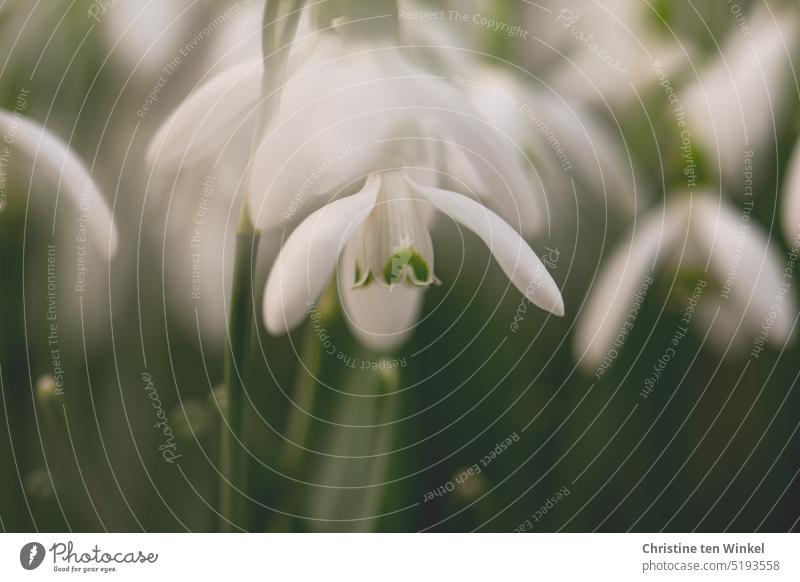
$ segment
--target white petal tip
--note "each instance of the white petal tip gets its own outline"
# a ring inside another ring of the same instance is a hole
[[[280,300],[280,290],[272,277],[277,276],[273,271],[268,279],[264,292],[262,308],[262,319],[264,326],[269,334],[273,336],[278,336],[285,335],[289,330],[289,326],[287,322],[284,303]]]
[[[263,322],[266,329],[271,336],[281,336],[286,334],[289,330],[286,324],[286,322],[280,311],[274,311],[268,308],[270,307],[265,307],[263,314]]]
[[[114,228],[110,236],[108,247],[108,258],[110,259],[115,257],[117,253],[119,246],[118,235],[116,228]]]
[[[537,281],[541,281],[531,289],[530,285],[524,290],[525,296],[538,307],[558,317],[563,317],[565,314],[565,307],[562,295],[556,284],[544,267],[541,267]],[[542,277],[541,273],[545,274]]]

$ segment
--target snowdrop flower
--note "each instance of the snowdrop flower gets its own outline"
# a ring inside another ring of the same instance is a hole
[[[535,200],[529,195],[531,188],[514,143],[488,125],[452,85],[410,64],[398,48],[348,44],[336,33],[323,35],[302,68],[284,88],[283,107],[275,129],[256,154],[253,175],[254,183],[266,185],[267,194],[253,210],[261,226],[270,226],[301,208],[321,200],[324,206],[306,218],[287,240],[268,279],[264,300],[264,320],[268,330],[278,335],[300,324],[330,278],[338,261],[342,302],[355,335],[376,350],[391,351],[405,340],[420,313],[424,288],[435,282],[433,250],[429,230],[435,209],[476,233],[487,244],[507,276],[524,293],[530,284],[535,290],[531,302],[561,316],[564,308],[558,288],[538,258],[512,227],[532,229],[536,218]],[[443,171],[482,197],[482,202],[432,185]],[[503,219],[484,204],[495,206]]]
[[[617,336],[627,323],[631,310],[639,303],[661,271],[680,269],[687,273],[699,273],[705,285],[691,324],[700,335],[710,328],[709,341],[720,352],[731,350],[739,352],[749,348],[766,325],[768,330],[766,341],[778,347],[789,340],[797,310],[792,296],[783,292],[784,270],[780,254],[770,243],[768,236],[745,212],[740,213],[709,193],[700,193],[691,197],[679,196],[668,199],[664,212],[653,210],[638,222],[628,242],[619,247],[607,262],[592,290],[578,322],[575,340],[576,353],[586,370],[595,370],[613,347]]]
[[[733,30],[719,57],[699,74],[699,80],[681,93],[689,121],[689,127],[700,143],[709,161],[724,179],[739,179],[746,150],[768,149],[776,131],[775,125],[788,104],[793,84],[791,56],[800,28],[796,7],[788,7],[782,10],[760,4],[749,17],[750,35],[738,30]]]
[[[57,196],[63,192],[68,200],[86,216],[85,221],[87,230],[98,250],[106,260],[115,254],[118,242],[116,229],[108,206],[86,167],[79,157],[71,151],[66,143],[41,125],[15,112],[0,110],[0,133],[4,144],[10,148],[12,158],[14,151],[23,154],[33,165],[33,176],[37,176],[37,171],[45,174],[47,178],[58,186]],[[5,164],[14,159],[4,159]]]

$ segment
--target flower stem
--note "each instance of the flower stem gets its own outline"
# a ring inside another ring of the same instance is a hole
[[[312,328],[305,331],[303,342],[303,349],[305,370],[298,370],[293,389],[292,402],[287,422],[285,440],[282,444],[279,459],[279,465],[282,471],[291,477],[297,471],[306,446],[309,429],[311,411],[316,400],[317,384],[316,378],[319,373],[322,357],[320,343]]]
[[[318,388],[318,384],[322,363],[323,345],[315,328],[326,329],[335,321],[338,313],[338,298],[334,281],[320,299],[316,307],[316,316],[308,325],[304,333],[302,353],[303,369],[298,370],[293,388],[292,403],[289,410],[284,440],[279,456],[279,466],[288,476],[293,476],[300,466],[305,447],[308,440],[309,427]]]
[[[229,332],[229,343],[224,365],[225,404],[224,410],[226,425],[221,432],[222,447],[221,514],[221,530],[234,531],[240,527],[246,530],[246,517],[242,511],[243,497],[237,490],[245,491],[247,478],[243,448],[244,377],[249,366],[253,313],[253,301],[252,272],[256,257],[259,238],[259,233],[253,226],[249,216],[248,203],[244,202],[236,235],[233,282],[228,328]]]

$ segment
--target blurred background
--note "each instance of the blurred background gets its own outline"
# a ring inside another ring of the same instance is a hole
[[[246,481],[238,484],[246,518],[237,527],[257,531],[784,531],[797,529],[800,516],[800,405],[793,248],[800,183],[792,180],[793,154],[800,131],[800,87],[795,66],[800,42],[800,4],[796,1],[507,0],[402,3],[396,20],[416,60],[459,89],[528,152],[541,188],[542,229],[530,240],[565,296],[566,316],[558,319],[532,307],[508,282],[479,239],[443,219],[433,232],[439,286],[428,289],[423,316],[410,341],[387,361],[356,343],[334,301],[324,297],[317,318],[286,337],[271,337],[256,316],[253,365],[246,383]],[[237,187],[247,153],[167,177],[151,171],[144,157],[151,138],[170,113],[209,76],[260,53],[262,2],[255,0],[127,0],[44,2],[3,1],[0,5],[0,106],[41,123],[83,159],[112,210],[121,242],[110,262],[90,246],[77,270],[81,212],[58,195],[58,182],[19,155],[5,169],[0,228],[0,524],[5,531],[209,531],[218,530],[223,366],[234,232],[241,199]],[[652,282],[639,298],[603,292],[603,279],[616,280],[614,260],[650,247],[638,237],[652,217],[669,217],[692,232],[648,272]],[[693,241],[717,224],[680,210],[686,197],[706,196],[744,227],[719,243],[734,255],[716,271]],[[606,345],[587,347],[599,313],[621,301],[623,315]],[[283,233],[263,233],[255,276],[258,301]],[[726,273],[731,273],[755,300],[725,313]],[[767,256],[785,290],[760,285]],[[742,247],[758,246],[756,263],[743,259]]]

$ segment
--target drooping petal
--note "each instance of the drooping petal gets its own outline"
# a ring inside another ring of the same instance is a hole
[[[372,175],[367,181],[362,191],[356,194],[330,203],[310,215],[292,232],[281,251],[270,273],[265,290],[263,306],[264,322],[269,332],[277,335],[284,333],[299,324],[307,313],[309,308],[319,296],[334,270],[338,256],[369,214],[376,200],[380,186],[380,175]]]
[[[545,267],[535,253],[513,228],[495,213],[471,199],[459,194],[438,188],[429,187],[410,181],[411,185],[419,195],[436,208],[452,218],[479,236],[487,246],[510,281],[535,305],[558,316],[564,315],[564,306],[560,291]]]
[[[672,256],[684,233],[685,225],[681,226],[685,215],[682,200],[677,205],[669,206],[665,213],[653,211],[637,224],[629,240],[619,245],[604,266],[597,281],[593,284],[588,298],[578,320],[575,338],[575,350],[582,366],[587,370],[596,369],[612,347],[615,339],[622,329],[634,307],[640,305],[653,282],[652,277],[661,264]]]
[[[5,144],[16,149],[30,158],[34,164],[33,171],[43,170],[58,187],[58,193],[63,191],[67,194],[69,201],[87,215],[88,231],[95,240],[99,250],[107,259],[115,254],[118,242],[117,231],[108,206],[83,161],[73,152],[64,141],[38,123],[19,115],[0,110],[0,134]]]
[[[339,284],[339,291],[345,318],[354,336],[363,344],[375,351],[388,354],[396,352],[408,339],[413,332],[413,327],[418,319],[422,309],[425,289],[409,285],[398,285],[390,289],[378,284],[356,287],[353,282],[355,276],[356,246],[352,241],[346,248],[340,261]]]
[[[260,59],[254,59],[223,72],[203,84],[179,106],[161,126],[149,145],[147,156],[149,162],[157,167],[175,171],[180,163],[191,164],[223,145],[239,128],[243,119],[251,110],[260,97],[262,64]]]
[[[526,163],[523,144],[512,142],[510,136],[501,134],[498,130],[477,116],[458,119],[461,115],[451,112],[448,116],[455,119],[441,131],[444,146],[447,150],[448,171],[454,179],[466,182],[472,191],[484,202],[494,206],[507,222],[528,235],[536,234],[543,222],[538,198],[541,190],[532,170],[529,174],[524,168]]]
[[[797,310],[793,295],[782,291],[784,267],[781,255],[770,241],[768,236],[754,220],[745,218],[747,214],[736,211],[727,204],[710,195],[695,196],[696,215],[693,219],[692,234],[698,241],[698,249],[708,257],[710,270],[728,301],[734,304],[740,318],[752,333],[757,333],[776,305],[780,305],[770,329],[769,339],[776,345],[781,345],[789,339]]]
[[[676,42],[668,42],[661,34],[651,34],[649,28],[655,9],[646,2],[632,2],[628,0],[608,0],[601,2],[572,1],[552,3],[553,12],[548,17],[541,18],[541,10],[529,9],[530,14],[535,14],[538,21],[531,36],[546,39],[556,50],[528,51],[549,53],[553,61],[553,70],[548,76],[548,82],[557,94],[570,96],[570,101],[599,106],[603,109],[628,106],[632,103],[638,105],[637,97],[647,93],[657,82],[652,63],[659,61],[669,77],[685,65],[687,57],[682,50],[692,51]],[[538,33],[543,27],[548,29],[542,38]]]
[[[704,147],[708,161],[715,164],[723,177],[734,180],[740,175],[744,151],[766,148],[776,132],[775,124],[789,100],[793,85],[791,54],[796,41],[800,23],[794,7],[783,10],[774,10],[765,4],[759,4],[748,17],[751,34],[731,34],[721,53],[721,57],[713,62],[708,69],[700,73],[700,80],[686,90],[682,97],[692,133]]]

